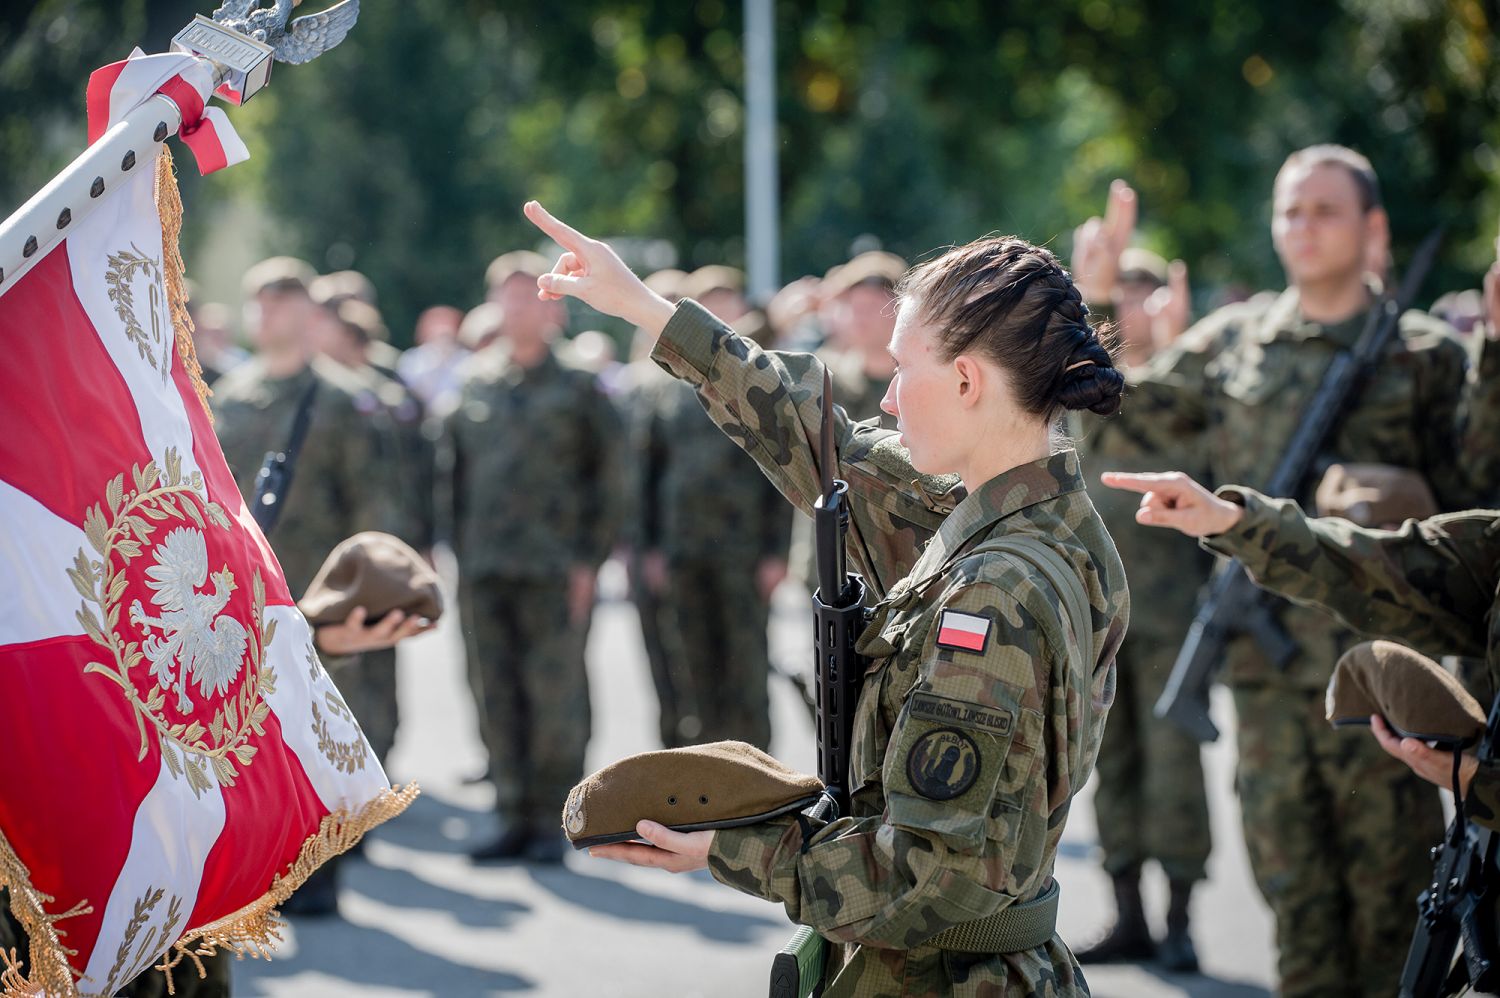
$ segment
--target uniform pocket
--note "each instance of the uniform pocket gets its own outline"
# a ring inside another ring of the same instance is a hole
[[[881,773],[887,796],[887,820],[892,825],[937,836],[955,851],[977,852],[985,841],[991,808],[1005,778],[1015,736],[1018,711],[1013,707],[969,703],[918,690],[908,699],[897,720]]]

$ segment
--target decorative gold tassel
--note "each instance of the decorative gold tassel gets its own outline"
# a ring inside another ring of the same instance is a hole
[[[213,416],[207,400],[212,391],[204,381],[192,338],[194,327],[188,311],[184,263],[180,253],[179,240],[183,214],[183,209],[176,181],[172,157],[167,146],[163,145],[156,165],[155,184],[155,199],[160,218],[163,242],[163,273],[166,293],[175,334],[178,355],[211,422]]]
[[[318,830],[304,842],[297,858],[285,872],[274,878],[268,892],[238,911],[204,926],[187,931],[156,968],[166,973],[169,994],[176,994],[171,972],[185,959],[193,962],[201,978],[207,975],[200,958],[214,954],[222,947],[241,957],[270,958],[270,947],[281,940],[283,922],[276,908],[287,900],[319,866],[356,845],[370,829],[402,813],[421,792],[417,784],[384,790],[352,815],[343,809],[325,816]],[[93,911],[83,903],[60,915],[47,915],[41,905],[54,900],[30,887],[29,872],[0,834],[0,883],[10,888],[13,911],[31,936],[31,974],[22,975],[13,953],[0,952],[0,994],[5,998],[32,998],[44,994],[52,998],[105,998],[79,993],[74,980],[78,976],[65,959],[77,952],[62,945],[54,922]]]
[[[319,831],[305,841],[297,858],[286,872],[275,878],[266,894],[238,911],[207,925],[188,931],[158,967],[168,975],[169,994],[175,993],[170,972],[185,959],[192,959],[202,977],[204,973],[199,957],[214,955],[221,947],[231,950],[239,957],[270,958],[270,946],[282,939],[280,931],[284,924],[276,908],[287,900],[319,866],[357,844],[370,829],[402,813],[420,793],[419,785],[412,783],[404,787],[386,789],[352,815],[342,810],[331,813],[322,820]]]
[[[65,912],[54,915],[46,913],[45,906],[55,901],[53,897],[37,891],[31,884],[29,870],[19,858],[4,835],[0,832],[0,885],[8,888],[11,910],[27,933],[30,941],[30,975],[21,974],[15,951],[0,952],[0,962],[4,967],[0,980],[4,998],[26,998],[37,995],[74,995],[76,973],[66,959],[77,951],[63,945],[61,938],[67,933],[55,924],[67,918],[92,912],[93,908],[84,901]]]

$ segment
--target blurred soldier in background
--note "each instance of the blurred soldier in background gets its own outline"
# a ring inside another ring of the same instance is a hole
[[[786,575],[789,507],[754,462],[710,420],[689,384],[673,380],[657,389],[645,446],[647,461],[643,484],[644,548],[665,555],[670,626],[663,633],[668,662],[678,666],[676,676],[689,682],[689,702],[696,714],[678,718],[683,740],[743,740],[766,750],[770,742],[768,621],[770,596]],[[726,267],[704,267],[687,277],[680,289],[738,329],[763,323],[742,296],[743,274]]]
[[[1186,540],[1147,531],[1135,523],[1133,498],[1098,485],[1100,472],[1148,470],[1169,464],[1200,467],[1196,438],[1187,438],[1168,455],[1131,432],[1130,423],[1083,414],[1070,426],[1084,459],[1092,499],[1117,546],[1129,576],[1133,610],[1130,629],[1119,653],[1116,695],[1098,758],[1094,801],[1104,868],[1111,878],[1118,919],[1101,941],[1075,952],[1081,963],[1154,960],[1176,973],[1197,970],[1198,962],[1189,927],[1189,904],[1194,885],[1205,877],[1211,841],[1207,797],[1198,742],[1176,726],[1157,719],[1153,713],[1194,610],[1198,588],[1212,566],[1212,558]],[[1073,278],[1093,313],[1116,327],[1126,380],[1186,327],[1186,271],[1178,261],[1169,282],[1168,262],[1148,250],[1124,247],[1133,231],[1134,193],[1119,181],[1112,189],[1107,220],[1091,219],[1074,232]],[[1154,858],[1167,878],[1170,892],[1165,936],[1157,946],[1147,925],[1141,895],[1142,866]],[[1183,308],[1160,308],[1163,290],[1181,300]]]
[[[394,516],[387,491],[368,484],[382,453],[379,434],[357,401],[367,389],[353,372],[318,353],[318,309],[308,293],[315,275],[308,263],[279,256],[255,265],[244,277],[248,332],[257,354],[218,380],[212,397],[216,432],[229,467],[247,503],[253,498],[256,477],[267,452],[286,450],[299,409],[309,411],[308,431],[297,456],[290,489],[281,499],[282,513],[268,536],[293,596],[300,599],[328,554],[344,539],[360,530],[388,529]],[[368,733],[377,755],[385,748],[378,682],[372,691],[359,654],[321,657],[330,674],[362,724],[373,721]],[[296,895],[288,910],[301,914],[330,914],[337,911],[336,866],[330,863]]]
[[[649,356],[656,337],[638,329],[632,343],[630,363],[625,366],[614,401],[622,413],[629,456],[625,463],[627,501],[623,518],[622,538],[629,589],[640,619],[643,643],[659,705],[658,732],[663,747],[670,748],[692,743],[699,735],[698,712],[687,701],[692,689],[689,676],[676,674],[681,665],[670,660],[664,632],[674,624],[666,600],[668,579],[665,555],[656,543],[661,534],[659,525],[660,505],[654,499],[657,489],[652,477],[664,462],[662,454],[653,453],[651,429],[661,394],[675,383]],[[648,286],[672,302],[680,299],[679,287],[687,275],[680,270],[671,269],[654,272],[644,280]]]
[[[461,310],[447,305],[436,305],[425,309],[418,317],[415,328],[415,345],[403,353],[397,367],[398,374],[411,392],[430,410],[437,406],[440,399],[457,394],[458,370],[468,353],[458,337],[464,314]]]
[[[561,364],[553,345],[567,316],[562,306],[536,298],[536,278],[550,268],[537,254],[518,252],[499,257],[487,270],[488,300],[501,306],[500,338],[466,363],[458,403],[446,421],[447,466],[464,626],[480,688],[480,723],[484,727],[501,826],[497,837],[472,853],[477,860],[527,858],[537,862],[560,863],[567,847],[558,818],[569,788],[580,778],[591,724],[583,654],[598,568],[611,550],[619,513],[621,444],[616,413],[591,375]]]
[[[854,420],[878,419],[884,427],[895,428],[895,420],[879,408],[894,374],[895,364],[888,350],[896,319],[896,286],[908,268],[904,260],[890,253],[866,252],[831,270],[819,288],[823,304],[820,312],[827,320],[829,339],[817,353],[833,375],[834,398]]]
[[[1321,614],[1278,601],[1271,612],[1300,650],[1284,669],[1277,669],[1248,635],[1229,644],[1225,677],[1234,694],[1238,724],[1238,784],[1248,850],[1259,887],[1276,917],[1281,993],[1288,995],[1370,995],[1394,991],[1411,933],[1411,900],[1430,880],[1428,849],[1442,834],[1430,789],[1370,739],[1334,731],[1324,720],[1323,695],[1333,664],[1354,638]],[[1212,481],[1258,484],[1268,480],[1331,359],[1359,338],[1377,294],[1365,279],[1370,263],[1387,257],[1388,227],[1375,176],[1366,158],[1341,146],[1315,146],[1289,156],[1275,182],[1272,236],[1291,287],[1273,299],[1228,306],[1204,319],[1135,374],[1136,386],[1120,418],[1158,453],[1179,453],[1185,439],[1201,438]],[[1413,310],[1403,317],[1389,356],[1336,429],[1324,461],[1384,463],[1386,476],[1424,482],[1444,510],[1491,502],[1493,484],[1476,478],[1477,464],[1454,459],[1467,449],[1496,451],[1496,411],[1473,410],[1466,433],[1457,415],[1466,384],[1466,352],[1444,324]],[[1311,506],[1316,481],[1298,499]],[[1412,508],[1401,515],[1422,516],[1435,510]]]
[[[226,305],[215,302],[195,303],[191,298],[188,304],[189,314],[193,324],[193,341],[205,384],[211,386],[224,374],[248,358],[246,352],[235,345],[232,330],[232,310]]]
[[[312,284],[311,293],[316,303],[315,336],[321,352],[351,373],[361,386],[354,400],[356,409],[370,421],[376,458],[366,475],[367,486],[384,492],[386,519],[381,529],[398,537],[418,551],[428,551],[432,544],[433,452],[422,430],[422,406],[398,379],[370,365],[367,359],[370,346],[387,338],[378,310],[358,298],[339,296],[320,278]],[[368,739],[384,764],[394,744],[399,712],[397,700],[395,648],[363,653],[359,686],[345,694],[351,709],[360,718]]]

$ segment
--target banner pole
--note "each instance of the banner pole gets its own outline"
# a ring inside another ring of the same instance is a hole
[[[105,194],[136,169],[154,170],[161,145],[181,126],[181,112],[171,100],[159,93],[130,112],[0,225],[0,296],[92,211]]]

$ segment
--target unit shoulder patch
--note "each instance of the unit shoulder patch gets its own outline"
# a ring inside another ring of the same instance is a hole
[[[908,751],[906,762],[907,777],[912,787],[922,796],[932,800],[945,801],[959,797],[973,786],[979,774],[980,756],[977,744],[970,735],[956,728],[946,727],[932,730],[922,735]]]
[[[1008,709],[955,700],[929,693],[918,692],[913,694],[910,701],[909,716],[913,719],[966,727],[990,732],[1001,737],[1011,735],[1015,718],[1014,712]]]

